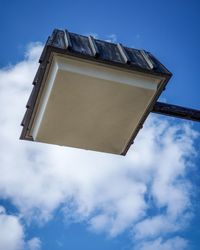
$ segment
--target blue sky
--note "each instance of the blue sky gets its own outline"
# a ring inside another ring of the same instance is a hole
[[[30,93],[31,85],[37,66],[37,59],[48,36],[54,28],[66,28],[72,32],[83,34],[95,34],[101,39],[110,39],[131,47],[141,48],[151,52],[172,72],[173,76],[161,98],[170,103],[200,109],[199,65],[200,55],[200,28],[200,4],[198,0],[184,1],[174,0],[162,1],[153,0],[129,1],[35,1],[1,1],[1,9],[0,24],[1,28],[0,85],[0,101],[1,105],[0,124],[0,172],[0,250],[48,250],[67,249],[74,250],[85,249],[149,250],[153,249],[164,250],[172,249],[179,250],[187,249],[198,250],[200,243],[200,231],[199,194],[200,180],[199,169],[200,159],[199,155],[200,141],[199,136],[200,124],[154,115],[150,116],[129,154],[125,157],[121,157],[67,148],[61,148],[49,145],[34,144],[18,140],[20,129],[19,124],[25,110],[25,104]]]

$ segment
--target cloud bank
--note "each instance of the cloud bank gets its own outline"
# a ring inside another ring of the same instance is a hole
[[[15,65],[0,70],[0,106],[3,110],[0,114],[0,136],[1,140],[0,151],[0,199],[7,199],[18,208],[20,217],[29,224],[34,220],[41,224],[53,218],[55,209],[60,209],[65,217],[70,223],[87,221],[88,229],[96,233],[104,233],[109,237],[115,237],[126,230],[129,230],[130,238],[133,242],[133,249],[142,250],[149,250],[153,249],[162,250],[174,249],[179,250],[187,249],[187,240],[177,236],[187,225],[191,217],[191,197],[192,185],[187,178],[187,169],[192,165],[192,161],[196,153],[193,143],[198,134],[191,127],[188,123],[175,124],[167,119],[159,118],[153,114],[146,122],[145,126],[138,136],[128,155],[124,157],[44,144],[22,141],[18,140],[21,130],[20,125],[25,109],[25,105],[32,87],[31,83],[37,68],[37,61],[42,49],[41,43],[30,44],[26,52],[24,60]],[[3,215],[8,221],[12,220],[14,224],[11,225],[18,233],[13,241],[19,240],[19,246],[24,244],[23,239],[23,229],[17,217],[6,215],[4,210]],[[30,250],[40,248],[41,243],[38,238],[34,238],[26,243]],[[18,249],[6,244],[3,250],[16,250]],[[4,225],[0,222],[0,232]]]

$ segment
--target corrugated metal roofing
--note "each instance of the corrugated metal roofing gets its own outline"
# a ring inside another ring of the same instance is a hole
[[[27,108],[26,112],[21,124],[23,127],[22,133],[20,139],[32,140],[32,136],[29,136],[29,132],[31,125],[31,119],[33,114],[34,108],[42,82],[44,75],[49,63],[50,58],[53,52],[79,57],[83,58],[87,60],[97,61],[100,63],[107,64],[130,70],[138,71],[143,72],[147,74],[164,76],[166,79],[166,83],[167,83],[172,74],[150,53],[145,51],[126,47],[121,44],[117,44],[104,41],[94,38],[90,36],[89,37],[77,34],[62,30],[55,29],[52,34],[48,39],[45,46],[39,61],[40,65],[37,72],[33,82],[34,87],[31,94],[26,106]]]

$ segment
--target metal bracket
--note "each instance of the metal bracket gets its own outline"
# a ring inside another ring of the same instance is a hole
[[[70,49],[72,46],[72,45],[69,32],[66,30],[64,32],[64,38],[66,49]]]
[[[99,55],[100,54],[95,42],[95,39],[91,36],[88,37],[88,38],[90,46],[92,50],[94,57],[98,57]]]
[[[125,63],[130,64],[131,62],[131,61],[122,44],[119,43],[118,42],[117,47]]]

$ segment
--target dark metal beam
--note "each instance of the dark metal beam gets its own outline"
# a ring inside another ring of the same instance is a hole
[[[171,116],[180,118],[189,120],[196,121],[200,122],[200,110],[197,110],[188,108],[175,105],[159,102],[157,102],[154,107],[152,111],[153,113],[157,113],[163,115]]]

